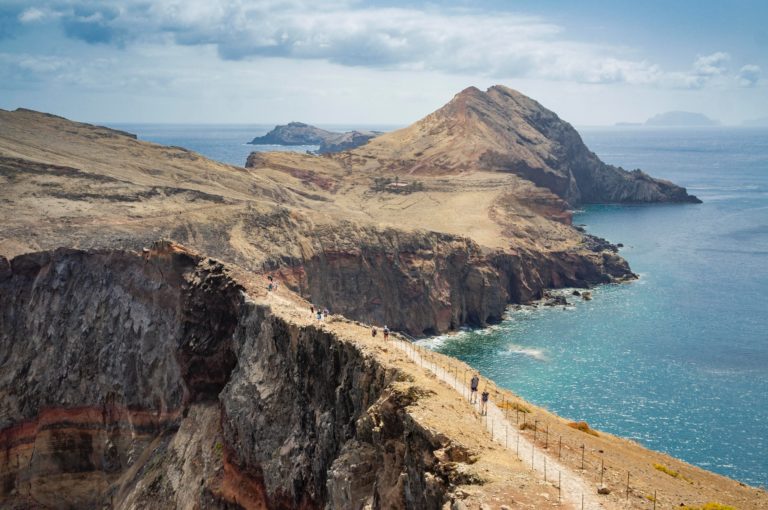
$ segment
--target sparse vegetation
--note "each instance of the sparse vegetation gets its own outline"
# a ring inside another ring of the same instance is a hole
[[[416,181],[408,183],[399,181],[399,177],[392,178],[382,177],[376,177],[371,188],[373,191],[380,192],[384,192],[404,194],[409,194],[415,192],[424,191],[425,187],[422,181]]]
[[[690,480],[680,473],[661,464],[654,464],[655,469],[664,473],[674,478],[678,478],[686,481],[692,484],[691,480]]]
[[[520,424],[519,429],[522,430],[532,430],[536,431],[538,430],[535,424],[535,422],[531,422],[530,421]]]
[[[568,424],[568,426],[575,429],[594,436],[599,437],[598,432],[590,428],[587,422],[583,421],[579,421],[577,422],[572,422]]]
[[[503,410],[507,410],[516,411],[524,413],[530,413],[530,409],[522,404],[515,402],[505,401],[500,404],[497,404],[499,408]]]
[[[735,507],[714,502],[709,502],[700,507],[688,506],[680,506],[681,510],[737,510]]]

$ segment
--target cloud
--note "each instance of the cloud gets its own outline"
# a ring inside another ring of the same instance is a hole
[[[751,87],[755,86],[758,82],[760,77],[761,72],[761,68],[756,65],[749,64],[741,67],[739,71],[737,76],[739,84],[744,87]]]
[[[527,78],[594,84],[622,83],[663,87],[699,89],[727,74],[728,53],[720,52],[698,56],[688,70],[664,71],[656,64],[633,56],[629,49],[582,42],[568,38],[563,28],[540,17],[467,8],[407,7],[373,7],[355,0],[194,0],[126,0],[119,3],[95,0],[40,0],[33,7],[25,6],[17,20],[31,26],[44,22],[57,23],[67,37],[94,45],[177,45],[195,47],[213,47],[224,61],[245,61],[268,58],[323,61],[344,66],[391,70],[428,71],[499,79]],[[748,83],[753,72],[747,68],[739,83]]]
[[[693,74],[697,76],[708,77],[720,75],[726,71],[726,64],[730,59],[730,55],[724,52],[717,52],[704,56],[699,56],[695,61],[693,65]]]

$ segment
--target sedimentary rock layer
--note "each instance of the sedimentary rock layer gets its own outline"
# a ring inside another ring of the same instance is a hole
[[[159,244],[143,255],[128,252],[61,249],[21,256],[0,262],[0,505],[13,508],[41,505],[51,508],[115,507],[298,508],[356,508],[366,503],[389,508],[439,508],[445,502],[452,468],[439,462],[433,452],[448,445],[447,439],[420,425],[406,410],[420,397],[394,368],[388,368],[327,330],[290,324],[249,299],[220,263],[195,256],[173,245]]]

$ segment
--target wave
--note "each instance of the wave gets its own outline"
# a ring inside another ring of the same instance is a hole
[[[507,347],[506,354],[517,354],[529,357],[538,361],[547,361],[548,359],[546,355],[544,350],[535,348],[530,348],[515,344],[512,344]]]

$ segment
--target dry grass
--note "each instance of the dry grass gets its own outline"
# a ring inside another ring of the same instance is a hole
[[[572,422],[568,424],[568,426],[575,429],[591,435],[596,437],[600,437],[599,436],[598,432],[590,428],[587,422],[583,421],[576,422]]]

